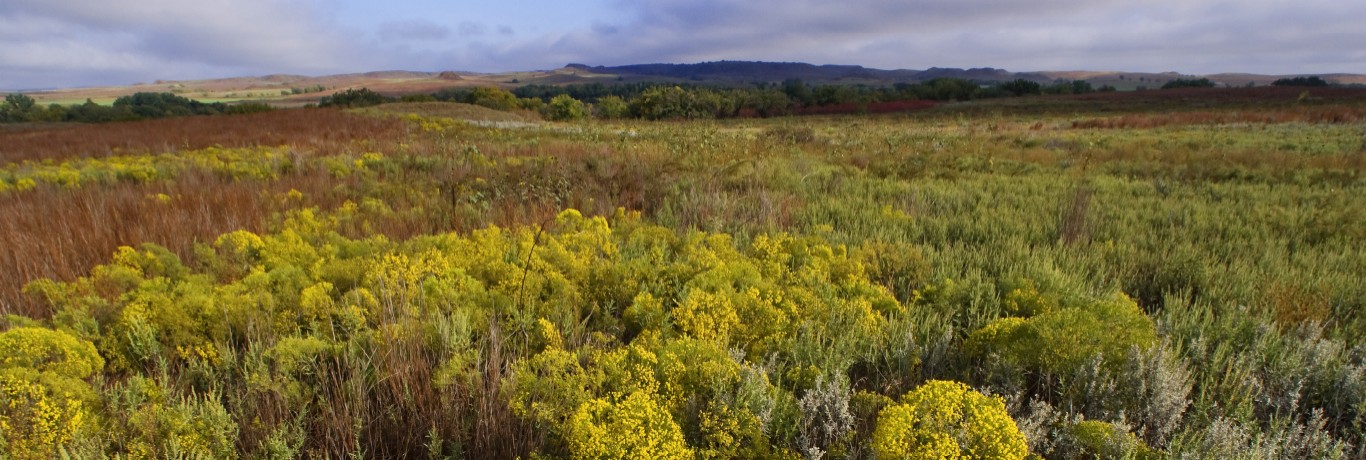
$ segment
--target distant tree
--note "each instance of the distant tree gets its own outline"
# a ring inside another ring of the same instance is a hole
[[[1042,89],[1045,94],[1082,94],[1094,92],[1095,90],[1090,83],[1084,80],[1070,80],[1060,79]]]
[[[782,91],[795,103],[800,106],[808,106],[814,104],[814,97],[809,86],[799,79],[787,79],[782,84]]]
[[[6,96],[2,105],[0,105],[0,122],[17,122],[32,121],[37,118],[35,112],[40,109],[36,106],[36,102],[31,97],[21,93],[11,93]]]
[[[1164,84],[1160,89],[1193,88],[1212,88],[1216,86],[1215,83],[1207,78],[1201,78],[1199,79],[1175,79]]]
[[[356,89],[352,88],[338,92],[328,96],[323,97],[319,102],[319,106],[324,107],[334,106],[341,107],[364,107],[377,105],[392,101],[391,99],[366,88],[362,88]]]
[[[94,103],[91,99],[87,99],[83,104],[70,106],[67,110],[65,120],[74,122],[93,123],[112,122],[112,121],[132,119],[136,117],[131,112],[125,108],[121,110],[115,108]]]
[[[1016,80],[1004,83],[998,86],[1003,90],[1008,92],[1014,96],[1037,95],[1042,93],[1042,87],[1039,83],[1022,79],[1016,79]]]
[[[744,102],[742,104],[743,108],[753,110],[756,115],[764,117],[777,116],[788,114],[792,104],[792,100],[787,93],[776,89],[757,89],[746,93]]]
[[[25,111],[33,109],[36,105],[36,102],[31,97],[21,93],[10,93],[5,98],[4,107],[7,109],[13,109],[19,111]]]
[[[114,101],[113,106],[116,110],[125,110],[132,113],[134,118],[159,118],[195,115],[210,115],[222,113],[226,109],[226,105],[221,103],[204,103],[167,92],[158,93],[140,92],[120,97]]]
[[[929,99],[943,101],[949,101],[953,100],[964,101],[973,99],[980,90],[979,85],[970,81],[956,78],[937,78],[922,83],[918,92],[918,96],[923,99]]]
[[[1278,79],[1271,84],[1274,86],[1305,87],[1325,87],[1330,86],[1330,83],[1320,77],[1314,76],[1287,78]]]

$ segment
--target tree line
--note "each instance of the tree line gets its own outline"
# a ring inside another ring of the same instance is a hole
[[[30,96],[20,93],[12,93],[6,96],[0,107],[0,123],[45,122],[71,122],[94,123],[176,117],[182,116],[245,113],[271,110],[270,105],[258,103],[238,104],[231,105],[219,102],[207,103],[168,93],[141,92],[117,98],[110,106],[98,104],[88,98],[84,103],[65,106],[54,103],[43,107]]]
[[[390,97],[366,88],[347,89],[321,98],[318,106],[363,107],[391,102],[446,101],[472,104],[500,110],[531,110],[551,120],[571,120],[594,116],[599,118],[690,119],[781,116],[820,113],[866,113],[880,106],[913,101],[943,102],[1040,95],[1079,94],[1116,91],[1111,85],[1094,86],[1088,81],[1060,79],[1048,84],[1022,79],[988,84],[957,78],[938,78],[916,83],[898,83],[889,86],[810,84],[796,78],[777,83],[757,82],[743,88],[653,82],[572,84],[563,86],[534,84],[507,90],[493,87],[449,88],[433,93]],[[87,100],[84,104],[42,106],[23,93],[9,94],[0,106],[0,123],[35,122],[82,122],[91,123],[271,110],[269,105],[257,103],[243,104],[205,103],[169,93],[142,92],[118,98],[110,107]],[[1278,79],[1273,86],[1329,86],[1328,82],[1318,76]],[[1214,87],[1216,82],[1202,78],[1173,80],[1163,85],[1161,89]]]

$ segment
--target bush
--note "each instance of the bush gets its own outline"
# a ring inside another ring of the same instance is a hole
[[[0,369],[0,458],[25,459],[55,458],[55,448],[70,443],[94,425],[94,415],[90,410],[94,405],[94,393],[85,382],[49,372],[40,372],[30,368],[17,367]]]
[[[482,87],[474,89],[468,96],[468,100],[464,100],[460,101],[497,110],[509,111],[519,108],[521,104],[518,98],[510,92],[494,87]]]
[[[1066,431],[1067,439],[1072,442],[1063,448],[1070,458],[1126,458],[1142,460],[1162,458],[1135,435],[1121,427],[1110,423],[1092,420],[1076,422]]]
[[[84,379],[102,370],[105,363],[92,343],[78,338],[64,332],[34,327],[18,327],[0,334],[0,368],[10,368],[23,367],[77,379]]]
[[[95,415],[91,412],[97,399],[89,384],[83,380],[102,370],[104,363],[93,344],[63,332],[33,327],[18,327],[0,334],[0,458],[27,459],[53,458],[55,448],[75,441],[87,429],[94,426]]]
[[[322,98],[319,102],[319,107],[327,107],[331,106],[344,107],[366,107],[391,102],[391,99],[366,88],[361,88],[357,89],[347,89]]]
[[[569,421],[568,442],[573,458],[608,459],[692,459],[694,453],[685,444],[682,431],[667,410],[647,392],[635,391],[616,403],[602,398],[593,400],[582,405]]]
[[[594,106],[596,116],[603,119],[616,119],[625,118],[630,116],[630,109],[625,100],[618,96],[613,95],[600,98]]]
[[[562,94],[554,97],[545,108],[545,112],[546,118],[556,121],[570,121],[584,119],[587,115],[587,108],[582,102],[568,95]]]
[[[1002,398],[982,395],[962,383],[950,381],[929,381],[903,397],[901,403],[884,408],[879,415],[873,438],[873,448],[878,458],[899,459],[955,459],[959,458],[1016,460],[1024,458],[1029,453],[1025,438],[1007,412]]]
[[[983,356],[988,353],[995,353],[1012,365],[1056,375],[1069,374],[1086,365],[1096,356],[1100,356],[1108,368],[1116,368],[1127,360],[1131,347],[1146,349],[1156,341],[1155,326],[1133,300],[1122,294],[1117,294],[1112,299],[1090,302],[1080,306],[1047,311],[1027,319],[1015,317],[999,319],[972,333],[965,345],[970,355]]]

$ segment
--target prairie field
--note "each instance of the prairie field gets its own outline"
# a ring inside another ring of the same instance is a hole
[[[25,124],[0,127],[0,391],[0,458],[817,458],[1272,458],[1363,458],[1366,450],[1366,98],[1364,90],[1271,88],[1132,92],[885,106],[902,112],[713,120],[549,122],[534,114],[443,102],[396,103],[361,109],[311,108],[101,124]]]

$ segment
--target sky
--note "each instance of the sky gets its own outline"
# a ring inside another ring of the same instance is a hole
[[[1366,73],[1366,0],[1270,0],[1130,0],[504,0],[500,2],[456,0],[4,0],[0,2],[0,90],[135,84],[141,82],[282,74],[320,75],[387,70],[494,72],[555,69],[570,63],[596,65],[751,60],[861,65],[885,69],[998,67],[1013,71],[1084,70],[1203,74],[1239,72],[1281,74]]]

